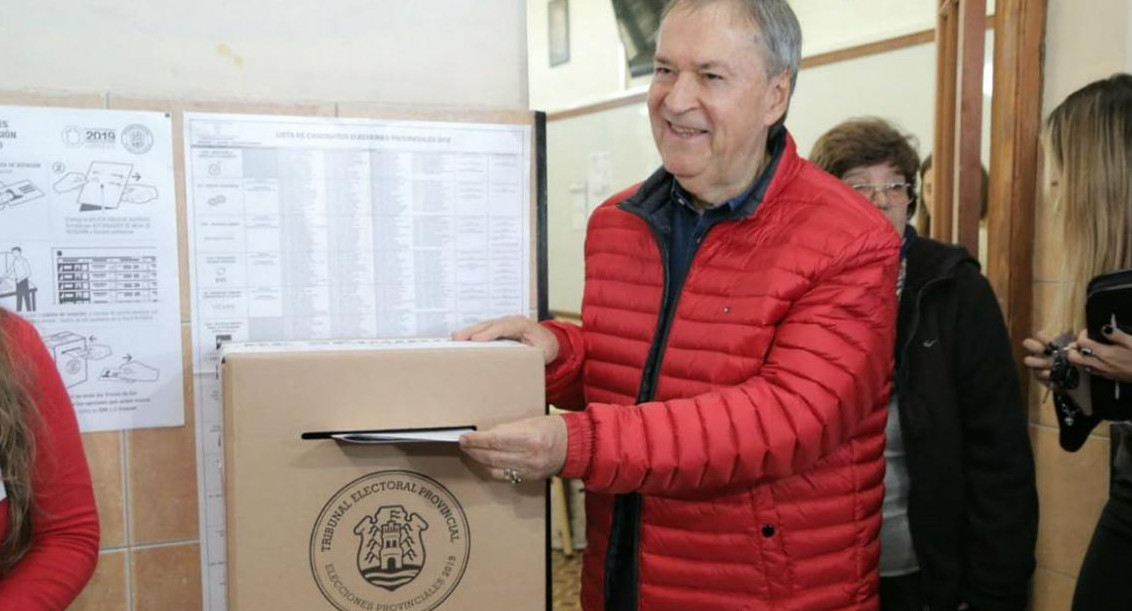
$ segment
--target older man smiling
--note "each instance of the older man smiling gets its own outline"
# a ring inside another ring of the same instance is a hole
[[[582,603],[586,610],[876,610],[877,566],[886,410],[892,353],[899,238],[880,212],[842,183],[801,159],[783,124],[799,64],[801,32],[785,0],[674,0],[662,19],[648,109],[663,167],[642,183],[617,194],[593,212],[588,229],[582,324],[538,323],[517,316],[487,321],[456,333],[456,338],[480,341],[512,337],[544,350],[549,401],[575,412],[520,421],[463,437],[461,447],[496,477],[514,482],[559,474],[583,479],[587,489],[588,547],[584,560]]]

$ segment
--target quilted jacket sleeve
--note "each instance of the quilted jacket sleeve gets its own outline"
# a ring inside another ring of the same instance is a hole
[[[566,415],[570,445],[562,477],[584,477],[588,489],[616,493],[675,494],[694,490],[702,491],[786,476],[805,471],[854,436],[863,421],[886,403],[892,369],[899,240],[890,227],[876,227],[837,254],[780,322],[760,373],[743,383],[687,399],[645,403],[635,408],[593,403],[582,413]]]
[[[546,392],[548,402],[561,409],[578,410],[584,408],[584,396],[582,382],[582,374],[584,358],[584,345],[580,327],[569,323],[550,321],[542,324],[554,333],[559,345],[558,357],[546,367]]]

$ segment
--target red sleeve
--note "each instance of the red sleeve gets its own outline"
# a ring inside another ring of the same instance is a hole
[[[546,392],[548,402],[558,408],[568,410],[579,410],[585,407],[582,379],[584,356],[584,343],[581,328],[574,324],[552,321],[541,323],[555,334],[559,349],[556,359],[546,367]]]
[[[806,294],[795,302],[776,330],[775,337],[759,375],[737,385],[690,398],[642,404],[636,409],[592,402],[583,413],[565,414],[569,438],[568,455],[561,477],[583,477],[589,490],[618,493],[635,491],[657,494],[713,489],[791,475],[804,471],[854,437],[862,423],[886,403],[892,368],[899,241],[889,227],[866,236],[837,256]]]
[[[32,423],[36,452],[32,480],[36,510],[33,516],[33,541],[31,549],[9,573],[0,578],[0,609],[34,609],[38,611],[64,610],[74,600],[89,580],[97,563],[100,531],[90,476],[73,407],[52,360],[34,328],[26,322],[10,314],[3,314],[2,321],[15,367],[25,368],[30,393],[40,415]]]

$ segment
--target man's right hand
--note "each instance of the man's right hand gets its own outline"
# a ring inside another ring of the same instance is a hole
[[[513,315],[481,322],[452,333],[452,339],[459,341],[491,341],[499,339],[511,339],[542,350],[545,364],[553,362],[558,355],[559,347],[555,334],[538,323],[524,316]]]

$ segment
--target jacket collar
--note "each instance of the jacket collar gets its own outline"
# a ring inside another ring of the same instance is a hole
[[[971,265],[978,269],[980,264],[961,246],[942,243],[931,239],[919,237],[913,229],[910,241],[906,235],[901,254],[905,267],[905,278],[897,315],[897,331],[895,361],[898,374],[896,380],[898,387],[905,382],[908,371],[904,358],[909,343],[918,332],[925,294],[938,282],[949,283],[961,266]]]
[[[919,238],[918,233],[911,224],[906,224],[905,227],[902,238],[900,253],[901,259],[906,259],[907,257],[908,251],[912,244]]]
[[[906,273],[905,296],[916,295],[923,287],[936,280],[951,277],[961,264],[969,264],[979,268],[979,262],[962,246],[942,243],[934,240],[918,236],[914,229],[908,226],[900,255],[905,258],[907,267]]]
[[[762,201],[773,197],[782,190],[797,171],[797,167],[801,162],[797,155],[795,143],[785,127],[777,127],[768,138],[768,152],[770,159],[766,168],[742,201],[735,206],[735,215],[731,218],[742,219],[751,216]],[[671,200],[674,177],[662,167],[642,183],[639,189],[620,204],[621,208],[652,220],[657,225],[668,225],[663,212],[666,206]]]

